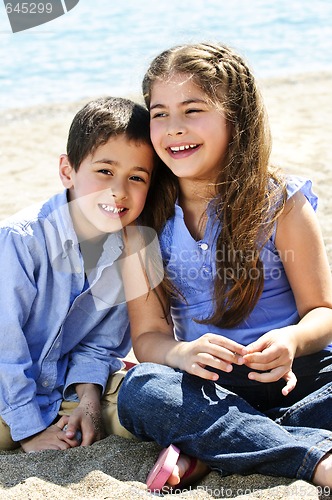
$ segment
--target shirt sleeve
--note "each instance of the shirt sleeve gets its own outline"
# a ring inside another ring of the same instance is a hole
[[[28,321],[32,305],[36,295],[36,287],[34,277],[36,271],[35,263],[30,250],[19,231],[1,229],[0,234],[0,245],[1,249],[0,270],[1,279],[0,296],[0,340],[1,344],[0,355],[0,374],[1,378],[0,391],[0,414],[11,430],[13,440],[20,440],[43,430],[46,426],[42,418],[39,407],[35,397],[36,385],[31,373],[32,367],[32,361],[27,340],[22,329],[24,324]]]
[[[70,357],[64,389],[64,399],[69,400],[77,399],[75,385],[79,383],[89,383],[100,385],[103,393],[110,375],[123,367],[123,363],[120,358],[126,357],[131,347],[131,343],[127,308],[125,304],[120,304],[109,309],[101,321],[97,323],[77,346],[72,349]]]
[[[298,192],[302,192],[302,193],[307,199],[313,208],[316,213],[318,205],[318,196],[313,192],[312,187],[312,182],[310,179],[298,176],[293,175],[291,176],[287,176],[287,183],[286,187],[287,193],[287,200],[291,198],[295,194]],[[277,223],[275,223],[271,237],[271,241],[275,244],[276,233],[277,227]]]
[[[313,192],[312,187],[312,181],[306,178],[297,176],[288,176],[287,179],[287,193],[288,199],[292,197],[296,192],[302,192],[316,212],[318,204],[318,199],[317,195]]]

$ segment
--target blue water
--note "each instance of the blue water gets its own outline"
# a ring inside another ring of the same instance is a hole
[[[321,70],[332,70],[332,0],[120,0],[80,0],[79,4],[65,15],[39,27],[13,34],[1,0],[0,9],[0,108],[23,107],[41,103],[69,101],[103,94],[122,95],[132,95],[140,92],[140,81],[149,62],[160,51],[175,44],[199,41],[220,41],[232,46],[245,57],[258,77],[277,76]]]

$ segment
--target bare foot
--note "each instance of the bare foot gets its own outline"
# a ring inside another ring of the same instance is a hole
[[[169,477],[167,481],[167,485],[174,487],[184,488],[194,484],[208,474],[210,471],[209,467],[202,462],[194,459],[186,455],[181,454],[176,464],[172,473]],[[190,473],[190,469],[193,465],[193,469]],[[189,471],[189,473],[186,477],[186,475]]]
[[[312,481],[315,485],[332,489],[332,455],[327,453],[318,464],[316,468],[313,476]]]

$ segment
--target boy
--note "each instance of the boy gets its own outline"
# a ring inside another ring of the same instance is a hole
[[[142,107],[126,99],[116,98],[102,98],[89,103],[77,113],[70,128],[66,155],[61,155],[59,171],[66,192],[54,196],[40,207],[28,209],[2,223],[0,227],[1,262],[0,309],[0,449],[5,450],[21,447],[26,452],[48,449],[60,450],[80,445],[88,445],[111,433],[129,435],[117,420],[116,394],[121,377],[117,378],[111,375],[122,368],[123,364],[119,358],[126,356],[131,347],[127,310],[124,302],[118,264],[124,247],[123,227],[132,225],[141,212],[144,220],[144,205],[152,179],[155,157],[149,138],[149,112]]]

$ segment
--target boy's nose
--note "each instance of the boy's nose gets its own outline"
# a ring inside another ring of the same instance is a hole
[[[119,200],[123,200],[127,198],[127,196],[125,192],[123,191],[114,191],[112,188],[111,193],[112,191],[112,195],[115,199]]]
[[[117,200],[122,200],[128,197],[124,186],[122,183],[114,183],[114,185],[110,188],[111,196]]]

